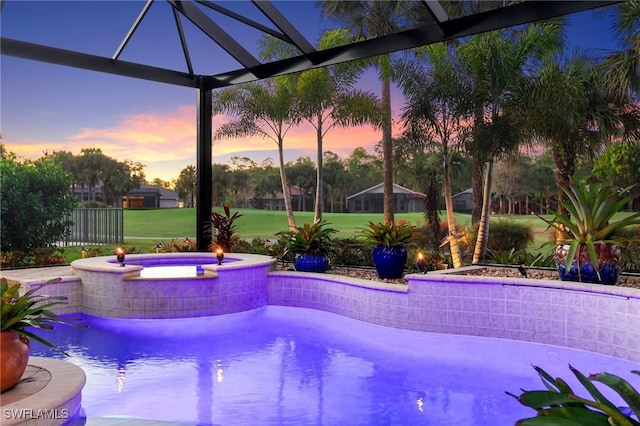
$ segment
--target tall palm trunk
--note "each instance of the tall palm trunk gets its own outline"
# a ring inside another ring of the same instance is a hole
[[[448,240],[450,246],[451,256],[454,268],[458,268],[462,266],[461,257],[458,242],[456,236],[455,222],[451,189],[449,174],[449,162],[448,155],[445,153],[443,166],[444,176],[445,206],[446,206],[447,221],[449,233]]]
[[[323,148],[322,125],[322,113],[320,110],[317,114],[317,126],[316,130],[317,138],[317,168],[315,205],[314,216],[314,223],[322,222],[323,200]]]
[[[383,188],[384,190],[383,199],[383,221],[387,224],[394,223],[393,198],[393,154],[392,139],[391,116],[391,105],[390,78],[382,76],[381,79],[382,85],[381,96],[383,112],[382,129],[383,162],[384,172]]]
[[[571,179],[575,171],[575,163],[577,155],[575,146],[570,143],[564,143],[561,141],[554,141],[552,150],[552,154],[555,165],[555,175],[558,188],[567,188],[571,185]],[[567,201],[566,194],[560,189],[558,191],[558,201]],[[563,206],[557,205],[557,213],[565,213]]]
[[[472,160],[472,200],[471,223],[472,227],[477,227],[481,219],[482,211],[482,202],[480,195],[483,191],[483,185],[482,183],[483,179],[482,162],[478,159],[474,157]]]
[[[283,143],[282,139],[279,139],[278,144],[279,163],[280,169],[280,175],[285,208],[288,224],[290,230],[296,230],[296,224],[293,212],[291,201],[291,195],[289,187],[286,176],[283,149]]]
[[[493,159],[490,159],[487,163],[483,194],[481,219],[480,219],[474,253],[472,263],[475,264],[484,261],[486,255],[489,232],[489,225],[491,198],[491,188],[493,165]]]

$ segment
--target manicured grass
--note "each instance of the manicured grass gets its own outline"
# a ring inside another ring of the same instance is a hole
[[[195,209],[159,209],[155,210],[124,210],[124,229],[125,239],[153,239],[170,240],[174,238],[195,238],[195,223],[196,213]],[[242,215],[236,222],[238,235],[245,238],[256,238],[271,239],[276,238],[276,233],[287,230],[288,226],[285,211],[277,211],[250,209],[232,209],[232,213],[239,210]],[[345,238],[354,236],[370,220],[376,222],[382,221],[382,214],[360,214],[324,213],[323,217],[331,226],[339,231],[338,236]],[[424,222],[422,213],[396,214],[396,220],[404,219],[415,225],[423,226]],[[298,226],[313,221],[313,212],[295,212],[295,218]]]
[[[157,240],[168,243],[173,239],[183,240],[185,238],[195,239],[195,209],[159,209],[155,210],[124,210],[125,242],[127,246],[150,252]],[[242,215],[236,222],[238,236],[245,238],[275,239],[278,232],[287,230],[286,212],[254,209],[232,209],[232,213],[239,210]],[[342,238],[354,237],[369,221],[380,222],[383,218],[383,214],[335,213],[324,213],[323,217],[331,227],[339,231],[336,236]],[[540,246],[549,239],[547,225],[536,216],[492,216],[491,221],[505,220],[525,223],[533,227],[535,239],[530,251],[538,252]],[[416,226],[424,226],[425,221],[423,214],[419,213],[395,214],[396,220],[405,220]],[[295,218],[298,226],[313,220],[313,212],[295,212]],[[470,214],[456,214],[455,219],[457,224],[470,227]],[[444,220],[444,211],[440,216]],[[218,208],[214,211],[222,212]]]

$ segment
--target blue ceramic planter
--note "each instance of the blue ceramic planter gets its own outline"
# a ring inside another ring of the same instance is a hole
[[[618,278],[620,271],[620,267],[616,264],[609,262],[605,262],[600,268],[600,280],[593,265],[593,264],[589,262],[582,263],[579,269],[575,259],[570,268],[567,268],[564,263],[558,263],[557,266],[558,275],[562,281],[568,281],[592,283],[597,283],[611,285],[615,284]]]
[[[395,279],[403,277],[407,256],[407,249],[403,246],[386,247],[382,246],[377,246],[373,248],[372,255],[375,267],[379,277],[383,279]]]
[[[294,267],[296,271],[305,272],[324,272],[328,269],[329,265],[329,261],[326,255],[319,256],[309,255],[301,255],[296,257],[294,261]]]
[[[601,250],[604,255],[600,262],[600,269],[597,271],[595,267],[583,253],[580,260],[574,259],[570,268],[566,264],[566,254],[568,251],[568,246],[559,246],[556,250],[556,264],[559,277],[562,281],[568,281],[614,285],[618,278],[621,269],[618,263],[619,257],[619,249],[614,245],[610,245],[605,249]]]

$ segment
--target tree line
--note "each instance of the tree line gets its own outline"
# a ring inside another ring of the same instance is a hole
[[[556,198],[565,198],[560,188],[569,186],[581,159],[601,155],[608,145],[638,140],[640,121],[638,96],[640,35],[637,31],[640,2],[628,1],[614,7],[616,31],[620,49],[610,52],[567,51],[566,44],[566,19],[557,19],[480,34],[449,42],[429,45],[405,51],[215,91],[213,98],[213,113],[225,113],[230,119],[214,133],[214,141],[256,135],[272,140],[278,146],[280,181],[290,228],[297,226],[290,201],[287,168],[282,155],[288,129],[308,121],[317,129],[316,188],[315,222],[321,220],[323,173],[322,138],[329,127],[368,124],[381,130],[381,156],[384,186],[384,222],[393,223],[392,186],[398,157],[423,168],[417,175],[428,181],[441,176],[449,232],[448,239],[454,267],[460,264],[453,212],[451,178],[456,156],[463,151],[471,161],[473,200],[472,219],[479,232],[473,262],[477,262],[485,256],[494,181],[494,163],[527,149],[545,151],[552,159]],[[429,22],[431,18],[419,4],[402,1],[325,1],[320,3],[323,13],[343,24],[345,29],[329,31],[320,37],[319,48],[336,46],[348,40],[376,37]],[[394,146],[391,131],[390,83],[399,86],[405,98],[401,121],[403,144]],[[290,55],[290,45],[266,35],[260,42],[262,59],[285,58]],[[371,92],[357,92],[355,83],[368,66],[378,70],[381,86],[379,98]],[[452,2],[444,4],[445,8],[469,8],[474,10],[446,10],[453,15],[476,12],[491,6],[491,2]],[[441,162],[439,175],[429,164],[427,156],[436,152]]]

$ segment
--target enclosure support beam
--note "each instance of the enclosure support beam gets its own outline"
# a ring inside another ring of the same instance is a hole
[[[212,236],[210,226],[210,216],[212,209],[212,92],[211,85],[207,78],[203,76],[198,76],[197,102],[197,166],[196,189],[196,235],[197,251],[209,251],[210,249]]]

